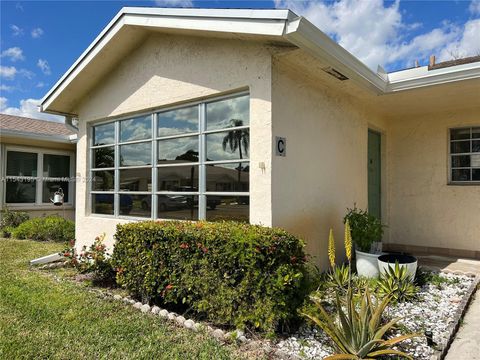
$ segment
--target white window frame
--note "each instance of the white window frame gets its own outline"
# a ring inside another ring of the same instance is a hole
[[[448,171],[449,169],[448,178],[448,185],[480,185],[480,180],[473,180],[463,181],[453,180],[453,170],[458,169],[466,169],[470,170],[470,177],[472,180],[472,170],[475,169],[480,169],[480,168],[471,166],[472,164],[468,167],[453,167],[453,162],[452,160],[454,156],[470,155],[479,155],[480,157],[480,152],[473,152],[472,146],[474,141],[480,141],[480,138],[473,138],[472,133],[472,128],[479,128],[480,125],[474,125],[470,126],[465,126],[449,128],[448,131],[448,140],[449,138],[448,147]],[[452,148],[451,150],[452,143],[459,142],[465,142],[470,140],[470,151],[466,153],[452,153]],[[458,139],[456,140],[452,139],[452,131],[457,130],[461,130],[464,129],[470,129],[470,135],[469,139]]]
[[[14,208],[41,208],[48,207],[50,203],[43,202],[43,184],[44,180],[43,173],[43,161],[44,155],[55,155],[70,156],[70,163],[68,187],[69,200],[63,204],[66,206],[74,206],[75,190],[74,178],[75,168],[75,156],[74,152],[63,150],[41,148],[12,145],[7,145],[5,149],[5,162],[4,167],[2,170],[5,180],[12,179],[24,180],[30,178],[36,181],[35,203],[6,203],[6,196],[3,197],[3,205]],[[26,176],[15,176],[7,175],[8,152],[19,152],[32,153],[37,155],[37,176],[32,177]],[[58,178],[47,178],[50,180],[54,180]],[[6,184],[3,189],[6,191]]]
[[[246,163],[250,166],[251,162],[250,157],[246,159],[206,161],[206,135],[220,133],[233,130],[250,129],[250,125],[236,127],[207,130],[206,123],[206,105],[215,102],[250,95],[249,91],[242,91],[229,94],[191,102],[180,105],[163,107],[148,111],[91,123],[88,127],[88,167],[89,179],[93,180],[93,172],[98,171],[114,171],[114,191],[98,191],[92,189],[92,181],[89,181],[87,193],[87,205],[86,216],[102,217],[132,220],[177,220],[172,218],[166,219],[158,217],[158,207],[157,201],[158,195],[189,195],[198,196],[198,219],[186,221],[206,220],[207,196],[239,196],[250,197],[250,192],[222,192],[206,191],[206,166],[233,163]],[[158,155],[157,146],[159,140],[174,139],[197,136],[199,140],[198,145],[199,161],[195,163],[169,164],[158,164]],[[158,191],[158,167],[191,166],[198,166],[199,172],[199,182],[198,191],[192,192],[164,191]],[[195,106],[199,106],[199,127],[197,132],[185,133],[167,136],[158,136],[158,129],[157,125],[159,113],[187,108]],[[121,169],[152,168],[152,192],[138,191],[119,191]],[[120,145],[151,142],[151,155],[152,165],[144,166],[131,166],[123,167],[119,166],[120,158],[119,151]],[[152,129],[151,138],[139,140],[120,142],[120,121],[146,116],[151,115]],[[120,198],[121,194],[136,195],[151,195],[151,217],[139,217],[124,215],[120,215]],[[93,150],[97,148],[114,146],[115,152],[114,168],[92,168],[94,159]],[[114,214],[100,214],[92,212],[92,198],[93,194],[114,194]],[[94,127],[114,122],[115,134],[114,143],[94,146]],[[249,222],[251,212],[249,207]]]

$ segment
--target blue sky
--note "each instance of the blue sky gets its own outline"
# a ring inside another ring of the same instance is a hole
[[[429,55],[434,54],[441,60],[480,54],[480,0],[466,1],[387,1],[377,0],[299,1],[285,0],[263,1],[212,1],[178,0],[150,1],[0,1],[1,10],[0,47],[0,112],[53,120],[52,116],[38,113],[36,109],[39,100],[70,66],[118,11],[122,6],[177,6],[221,8],[288,8],[304,16],[374,70],[379,64],[390,71],[411,67],[416,59],[422,64],[427,63]]]

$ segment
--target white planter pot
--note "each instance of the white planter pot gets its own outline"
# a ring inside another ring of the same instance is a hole
[[[358,275],[370,278],[375,278],[379,276],[378,261],[378,257],[383,253],[367,253],[356,250],[356,268]]]
[[[397,260],[401,267],[406,267],[407,273],[410,277],[412,282],[414,280],[417,268],[418,261],[414,256],[398,254],[385,254],[378,258],[378,267],[381,274],[387,273],[388,267],[394,268]]]

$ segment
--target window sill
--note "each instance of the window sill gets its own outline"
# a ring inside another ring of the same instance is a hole
[[[49,211],[56,210],[73,210],[76,208],[71,204],[66,204],[62,207],[63,206],[57,206],[45,204],[39,204],[41,205],[33,204],[3,204],[4,208],[8,207],[9,210],[51,210]]]
[[[480,181],[475,181],[471,182],[451,182],[447,183],[447,186],[480,186]]]

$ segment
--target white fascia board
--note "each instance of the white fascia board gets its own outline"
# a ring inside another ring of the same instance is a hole
[[[0,136],[9,136],[22,138],[26,139],[46,141],[58,143],[73,143],[77,142],[77,134],[67,135],[50,135],[33,133],[13,130],[6,129],[2,129]]]
[[[286,20],[296,17],[293,12],[286,10],[216,9],[179,9],[157,8],[126,8],[121,9],[118,13],[65,73],[40,101],[40,112],[50,112],[48,108],[58,94],[62,92],[68,85],[88,64],[116,34],[124,25],[152,26],[179,29],[184,29],[265,35],[270,36],[282,36]]]
[[[303,17],[299,17],[292,21],[288,22],[284,36],[294,44],[301,48],[309,50],[312,54],[328,63],[351,79],[355,80],[378,94],[384,93],[387,85],[386,81],[376,74],[357,58],[335,42],[329,37]]]
[[[464,80],[480,78],[480,65],[479,61],[474,63],[459,65],[432,70],[428,70],[427,66],[396,72],[388,74],[388,81],[387,92],[395,92],[429,86]]]
[[[188,8],[161,8],[139,7],[125,7],[120,11],[126,14],[133,14],[149,16],[174,16],[172,17],[217,18],[257,19],[274,20],[286,20],[296,18],[298,15],[287,9],[210,9]]]
[[[245,20],[246,19],[232,18],[192,17],[164,16],[145,16],[134,14],[127,14],[124,18],[124,25],[140,26],[145,28],[152,27],[159,29],[172,29],[196,31],[217,32],[228,33],[261,35],[268,36],[276,36],[281,37],[285,26],[285,20],[275,20],[258,18]]]

